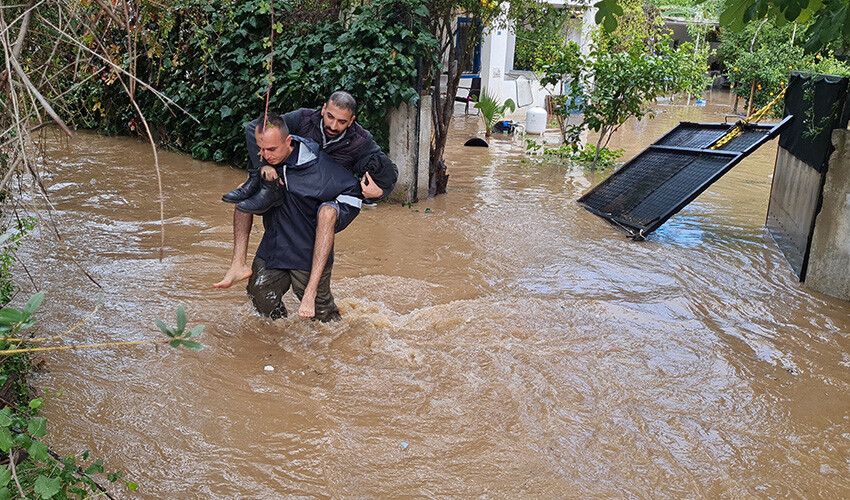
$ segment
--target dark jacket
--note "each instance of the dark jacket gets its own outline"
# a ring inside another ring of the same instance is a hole
[[[381,150],[368,131],[355,122],[350,125],[341,139],[330,143],[323,147],[323,140],[321,109],[310,109],[302,108],[282,115],[290,133],[314,141],[336,162],[360,178],[368,171],[375,182],[384,192],[384,197],[388,196],[394,188],[398,178],[398,168]],[[246,141],[252,168],[258,168],[261,164],[255,134],[257,119],[246,125]]]
[[[318,144],[308,139],[292,136],[294,149],[280,168],[287,192],[282,205],[263,214],[265,232],[256,254],[266,262],[266,267],[272,269],[311,270],[318,210],[323,202],[336,199],[341,207],[359,211],[361,199],[360,185],[352,174],[331,160],[329,156],[318,148]],[[332,264],[332,254],[327,265]]]

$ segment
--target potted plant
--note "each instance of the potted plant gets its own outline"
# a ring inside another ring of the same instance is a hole
[[[490,94],[486,88],[482,88],[481,93],[474,107],[480,110],[485,126],[485,136],[490,137],[493,126],[503,117],[506,109],[510,108],[511,112],[515,111],[516,107],[512,99],[507,99],[503,104],[499,105],[495,98]]]

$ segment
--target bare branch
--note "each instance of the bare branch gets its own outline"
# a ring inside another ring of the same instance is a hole
[[[139,79],[108,59],[90,49],[43,17],[39,16],[40,20],[86,52],[101,60],[112,68],[134,80],[137,84],[150,91],[166,105],[173,105],[197,123],[201,123],[197,118],[172,100],[143,81]]]
[[[94,0],[104,13],[110,17],[115,23],[119,25],[119,26],[123,24],[117,16],[111,9],[108,4],[102,0]]]
[[[15,71],[21,79],[22,83],[26,86],[28,91],[39,101],[44,109],[48,114],[60,127],[69,137],[74,136],[72,132],[60,117],[56,113],[48,102],[31,82],[15,57],[10,57],[9,61]]]

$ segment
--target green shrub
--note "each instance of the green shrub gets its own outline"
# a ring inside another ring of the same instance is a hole
[[[273,71],[269,108],[280,112],[321,105],[334,90],[346,89],[359,101],[358,121],[372,132],[379,144],[386,147],[388,139],[387,112],[393,107],[416,98],[415,83],[418,56],[431,52],[436,45],[426,26],[427,10],[422,0],[381,0],[359,7],[342,21],[321,19],[289,24],[289,20],[305,19],[289,5],[277,6],[276,21],[273,45],[269,36],[272,28],[268,1],[193,0],[146,13],[151,20],[143,29],[147,50],[138,63],[139,78],[147,81],[194,116],[200,123],[178,110],[168,108],[151,92],[139,87],[135,96],[162,146],[190,153],[196,158],[243,165],[246,159],[243,125],[263,112],[269,80],[269,62]],[[69,98],[76,124],[113,134],[141,133],[142,126],[122,86],[108,75],[88,81]],[[274,45],[274,58],[270,61],[270,46]]]

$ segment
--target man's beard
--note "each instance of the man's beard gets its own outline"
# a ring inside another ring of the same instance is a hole
[[[341,131],[335,132],[330,129],[331,128],[325,127],[325,134],[330,137],[337,137],[343,132]]]

